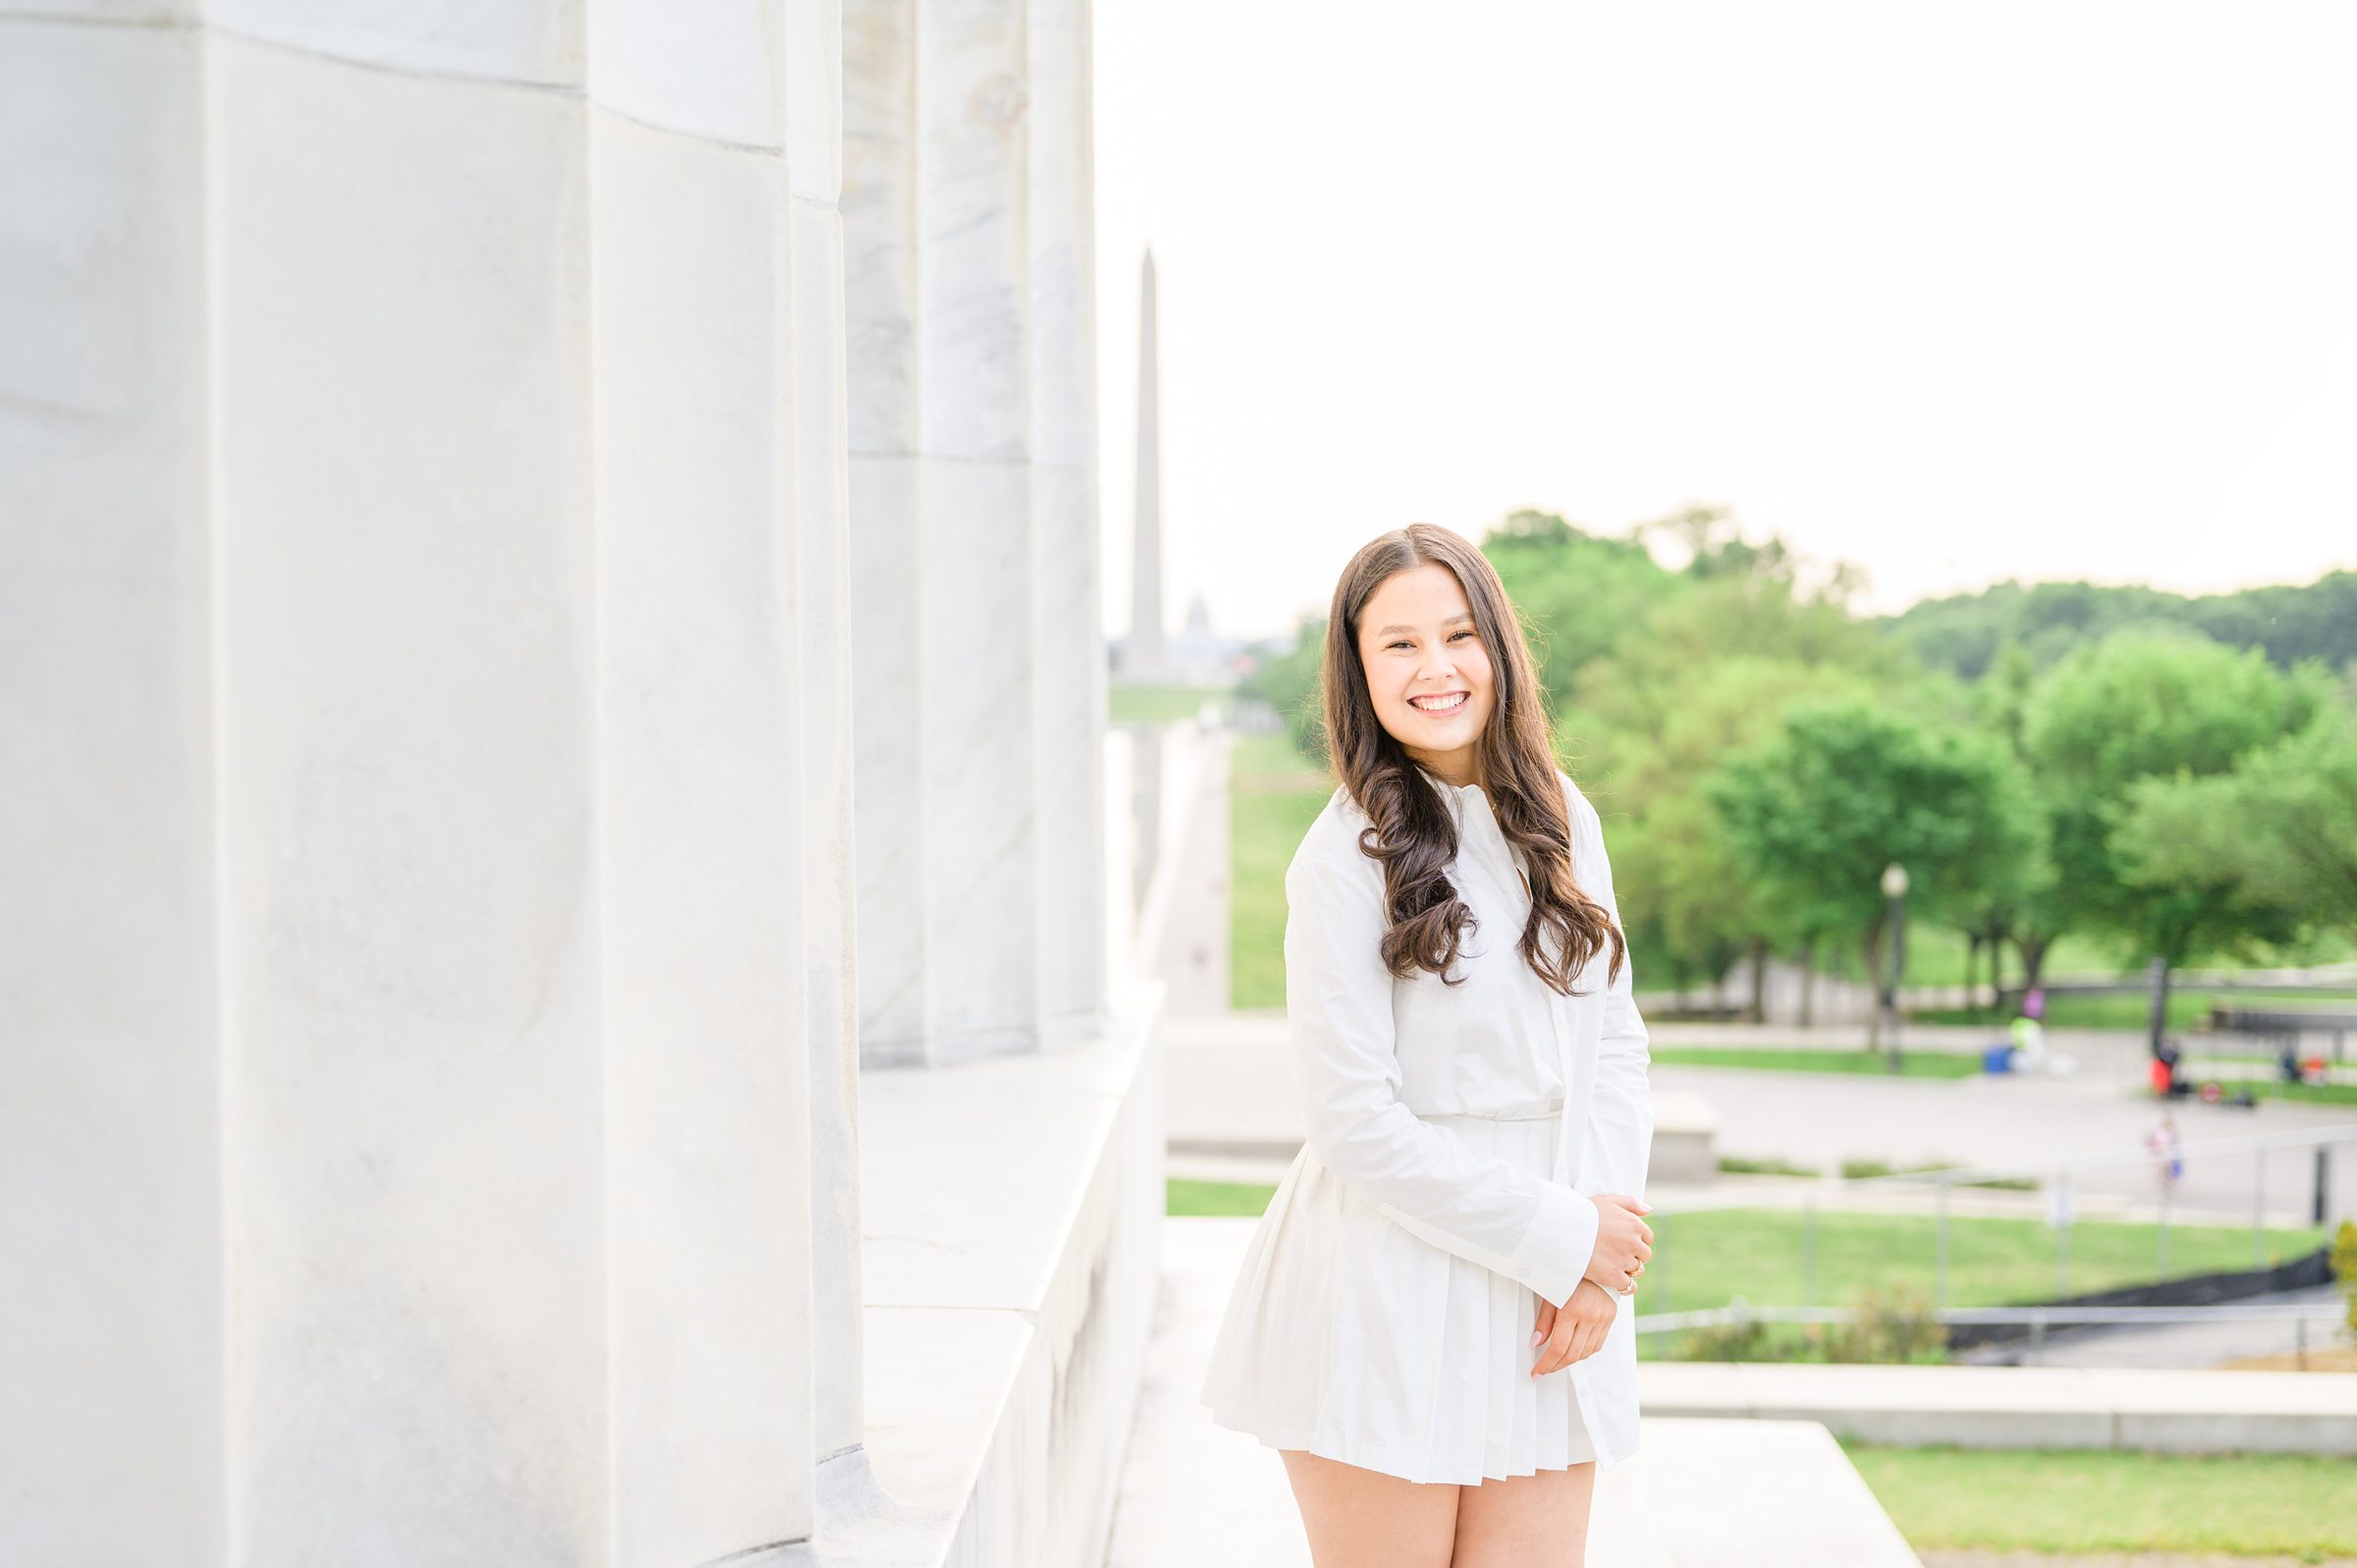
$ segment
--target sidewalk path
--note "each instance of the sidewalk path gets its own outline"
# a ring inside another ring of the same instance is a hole
[[[1955,1080],[1657,1064],[1650,1075],[1657,1093],[1699,1095],[1717,1115],[1716,1154],[1776,1160],[1836,1173],[1845,1160],[1877,1160],[1894,1167],[1927,1162],[2028,1165],[2102,1156],[2118,1162],[2073,1179],[2078,1214],[2090,1217],[2157,1205],[2158,1193],[2142,1141],[2163,1110],[2127,1072],[2081,1071],[2070,1076],[1976,1075]],[[1283,1013],[1263,1011],[1173,1020],[1169,1036],[1169,1120],[1193,1146],[1173,1157],[1173,1173],[1212,1179],[1275,1181],[1300,1134],[1296,1087]],[[2314,1149],[2294,1147],[2266,1155],[2188,1156],[2185,1179],[2171,1199],[2172,1215],[2189,1222],[2248,1223],[2257,1206],[2275,1223],[2307,1222],[2315,1190]],[[2251,1109],[2177,1101],[2168,1108],[2183,1143],[2313,1127],[2357,1128],[2357,1107],[2266,1101]],[[2357,1216],[2357,1141],[2330,1159],[2330,1216]],[[1715,1202],[1717,1192],[1773,1202],[1774,1187],[1730,1179],[1659,1195],[1664,1207]],[[2044,1195],[2022,1194],[2019,1209],[2044,1214]],[[1984,1189],[1956,1202],[2005,1199],[2001,1191]],[[1214,1149],[1223,1140],[1259,1148]]]
[[[1983,1346],[1955,1356],[1958,1361],[1976,1365],[2023,1365],[2103,1368],[2207,1369],[2253,1357],[2293,1354],[2300,1344],[2299,1325],[2289,1323],[2224,1322],[2049,1329],[2043,1346],[2034,1351],[2018,1341]],[[2236,1305],[2294,1305],[2331,1308],[2341,1301],[2337,1287],[2330,1284],[2301,1290],[2264,1295]],[[2310,1325],[2305,1342],[2310,1353],[2349,1343],[2345,1328],[2336,1333],[2332,1325]]]

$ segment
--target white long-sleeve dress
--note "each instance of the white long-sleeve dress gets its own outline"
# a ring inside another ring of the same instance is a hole
[[[1530,909],[1520,851],[1508,845],[1481,786],[1451,784],[1419,767],[1417,776],[1446,797],[1460,842],[1450,880],[1480,922],[1463,936],[1453,987],[1424,969],[1395,980],[1378,953],[1387,925],[1382,869],[1356,842],[1370,819],[1339,787],[1304,837],[1287,872],[1286,980],[1288,1028],[1306,1114],[1307,1140],[1272,1197],[1239,1268],[1199,1396],[1217,1422],[1281,1449],[1300,1449],[1419,1482],[1472,1484],[1595,1460],[1607,1468],[1637,1448],[1633,1297],[1615,1293],[1617,1319],[1597,1352],[1545,1379],[1530,1378],[1537,1298],[1562,1303],[1583,1276],[1599,1228],[1596,1193],[1643,1195],[1653,1127],[1647,1032],[1632,998],[1629,964],[1608,988],[1609,947],[1591,958],[1566,999],[1542,983],[1515,946]],[[1599,813],[1561,772],[1572,828],[1574,881],[1619,924]]]

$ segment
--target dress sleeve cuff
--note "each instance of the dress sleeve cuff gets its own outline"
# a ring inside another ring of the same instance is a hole
[[[1559,1307],[1566,1303],[1587,1271],[1599,1235],[1601,1217],[1594,1200],[1561,1184],[1548,1183],[1536,1220],[1515,1250],[1509,1271],[1533,1287],[1543,1298]]]

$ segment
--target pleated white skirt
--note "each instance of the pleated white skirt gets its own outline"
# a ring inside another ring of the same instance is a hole
[[[1473,1485],[1595,1460],[1597,1445],[1568,1369],[1534,1379],[1537,1294],[1526,1284],[1430,1244],[1398,1225],[1303,1148],[1284,1177],[1247,1248],[1219,1330],[1200,1396],[1216,1422],[1279,1449],[1299,1449],[1416,1482]],[[1553,1166],[1558,1117],[1424,1116],[1483,1151],[1546,1177]]]

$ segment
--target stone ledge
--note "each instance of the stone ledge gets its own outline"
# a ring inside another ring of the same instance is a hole
[[[2123,1369],[1639,1362],[1639,1404],[1648,1415],[1822,1421],[1836,1435],[1888,1443],[2122,1448],[2177,1452],[2281,1452],[2357,1455],[2357,1377],[2341,1374]]]
[[[1161,984],[1143,983],[1115,992],[1106,1038],[1067,1049],[929,1069],[868,1069],[861,1078],[860,1143],[866,1445],[821,1465],[821,1528],[815,1541],[743,1561],[893,1568],[1028,1568],[1101,1561],[1141,1377],[1157,1283],[1163,1207]]]
[[[1601,1473],[1590,1555],[1598,1568],[1662,1561],[1672,1568],[1920,1568],[1920,1561],[1826,1426],[1814,1421],[1664,1418],[1649,1414],[1640,1421],[1640,1449],[1625,1461]],[[1630,1543],[1618,1556],[1604,1553],[1608,1527],[1626,1531]],[[1638,1544],[1635,1534],[1640,1528],[1650,1539]]]

